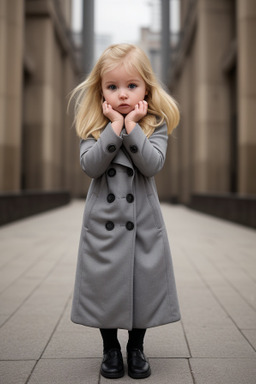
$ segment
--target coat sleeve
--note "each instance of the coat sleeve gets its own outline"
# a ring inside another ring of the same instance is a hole
[[[111,124],[109,123],[101,134],[98,140],[96,140],[93,138],[89,138],[85,140],[81,140],[80,145],[80,163],[83,170],[89,177],[93,178],[97,178],[101,176],[107,169],[109,165],[118,152],[122,144],[123,140],[121,137],[116,135],[112,128]]]
[[[123,134],[123,144],[131,157],[134,164],[144,176],[149,177],[153,176],[161,170],[163,166],[165,161],[168,139],[167,128],[166,124],[163,125],[155,130],[153,134],[148,138],[146,136],[140,126],[137,123],[135,127],[130,134]]]

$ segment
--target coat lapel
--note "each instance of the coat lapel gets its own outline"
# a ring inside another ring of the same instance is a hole
[[[129,155],[124,147],[122,146],[119,151],[118,153],[112,161],[112,163],[120,164],[121,165],[126,167],[131,168],[133,169],[134,167]]]

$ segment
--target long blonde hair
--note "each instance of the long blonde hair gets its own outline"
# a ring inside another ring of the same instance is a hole
[[[118,66],[123,64],[127,71],[135,69],[140,75],[146,84],[147,95],[144,97],[148,104],[148,112],[146,116],[141,119],[139,124],[148,138],[154,132],[155,128],[166,122],[168,129],[168,135],[178,125],[180,116],[176,102],[163,88],[157,80],[154,74],[149,60],[144,51],[135,45],[127,44],[115,44],[107,48],[100,57],[89,75],[85,80],[74,89],[71,95],[71,99],[75,96],[75,125],[77,133],[80,138],[85,139],[92,135],[97,140],[101,133],[109,121],[102,113],[102,103],[103,101],[101,83],[103,75],[107,72],[112,70]]]

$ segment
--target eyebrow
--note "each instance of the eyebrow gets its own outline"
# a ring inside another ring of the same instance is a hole
[[[117,81],[106,81],[104,82],[103,80],[103,83],[107,85],[108,84],[112,84],[116,82]]]
[[[134,78],[136,79],[132,79],[128,80],[129,84],[131,82],[138,82],[142,81],[138,78]]]
[[[127,83],[135,82],[139,82],[142,81],[138,78],[135,78],[127,80]],[[105,84],[116,84],[114,83],[118,82],[118,80],[111,80],[103,82]]]

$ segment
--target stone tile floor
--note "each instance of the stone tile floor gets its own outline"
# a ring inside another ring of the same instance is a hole
[[[190,210],[185,207],[161,204],[168,232],[173,258],[182,316],[181,322],[148,330],[145,339],[145,351],[151,363],[152,376],[142,382],[150,384],[256,384],[256,231]],[[70,307],[75,274],[76,259],[84,202],[76,200],[69,205],[1,227],[0,232],[0,384],[98,384],[135,382],[127,376],[118,380],[108,380],[98,375],[102,356],[102,346],[98,330],[75,325],[70,320]],[[127,332],[122,330],[118,333],[125,352]]]

